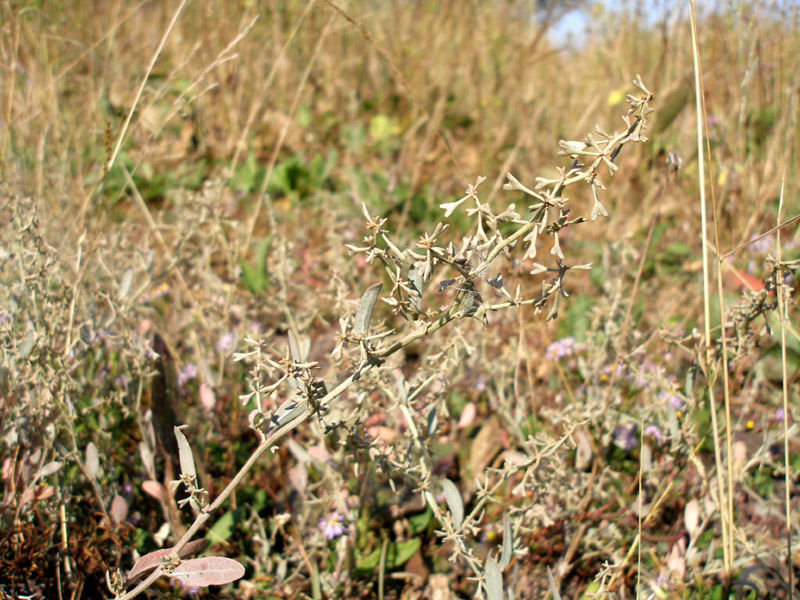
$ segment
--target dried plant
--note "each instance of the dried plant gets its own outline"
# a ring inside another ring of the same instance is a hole
[[[445,241],[449,226],[440,222],[431,233],[423,235],[413,250],[386,231],[387,219],[363,210],[368,234],[360,245],[347,245],[351,255],[364,254],[367,264],[381,264],[392,288],[382,301],[405,320],[405,328],[397,331],[372,324],[383,283],[372,284],[363,295],[354,314],[340,318],[341,329],[329,365],[350,371],[336,381],[317,374],[321,363],[309,360],[310,343],[288,331],[288,354],[276,355],[267,343],[249,336],[245,341],[252,349],[236,355],[236,360],[249,362],[251,392],[241,397],[244,404],[252,406],[249,421],[262,439],[238,473],[213,501],[199,480],[190,444],[191,432],[176,428],[181,473],[172,490],[182,483],[186,496],[177,502],[181,506],[191,505],[197,518],[170,551],[142,557],[127,578],[153,570],[141,583],[126,593],[122,576],[108,575],[109,587],[118,599],[126,600],[137,596],[163,574],[196,585],[222,584],[245,574],[235,561],[219,558],[181,560],[187,545],[247,476],[254,464],[288,433],[310,419],[318,419],[327,432],[344,427],[357,437],[349,416],[329,423],[328,411],[350,391],[367,391],[392,368],[390,358],[401,350],[438,332],[452,323],[471,319],[486,322],[489,314],[502,309],[532,305],[538,315],[549,305],[547,320],[557,318],[562,300],[569,295],[565,279],[568,271],[589,269],[591,264],[568,264],[558,235],[571,226],[592,222],[608,213],[600,201],[601,173],[612,175],[618,170],[615,160],[627,142],[643,142],[653,96],[638,77],[632,82],[641,95],[629,97],[624,131],[610,135],[598,127],[582,141],[561,141],[559,155],[573,160],[569,167],[559,167],[556,179],[538,178],[532,190],[510,174],[504,190],[523,193],[530,203],[527,218],[516,212],[514,203],[498,213],[479,198],[480,176],[458,201],[440,204],[446,219],[464,204],[466,214],[475,222],[474,231],[459,241]],[[404,414],[407,425],[407,443],[395,445],[390,455],[380,450],[374,441],[360,440],[373,451],[383,470],[400,474],[419,492],[441,526],[438,533],[451,549],[451,561],[464,561],[489,600],[504,598],[502,573],[516,553],[525,553],[514,541],[514,533],[524,526],[520,509],[512,509],[504,518],[504,543],[500,559],[479,557],[467,540],[477,532],[481,516],[499,488],[519,473],[521,488],[541,481],[541,472],[558,449],[573,440],[574,424],[567,428],[560,439],[529,439],[523,443],[525,454],[501,468],[478,473],[477,503],[467,515],[461,493],[451,480],[437,477],[427,441],[437,429],[437,409],[433,404],[423,412],[413,402],[445,372],[439,367],[411,387],[401,375],[394,386],[380,384],[392,403]],[[531,263],[531,275],[548,274],[537,297],[523,297],[520,285],[511,293],[504,285],[502,271],[516,251],[522,264]],[[564,190],[577,183],[589,185],[593,202],[589,218],[572,216]],[[534,261],[541,239],[552,239],[550,253],[556,262],[552,268]],[[451,300],[437,304],[431,301],[432,290],[454,290]],[[449,511],[442,511],[436,498],[442,489]],[[265,409],[281,397],[286,397],[276,410]]]

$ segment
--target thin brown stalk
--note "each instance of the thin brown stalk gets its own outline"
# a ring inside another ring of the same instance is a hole
[[[711,333],[709,251],[706,233],[708,229],[707,218],[708,210],[705,193],[705,167],[704,130],[702,126],[704,111],[702,73],[697,35],[697,25],[693,0],[690,0],[690,11],[692,34],[692,51],[694,65],[697,129],[698,171],[701,212],[701,232],[702,248],[705,360],[707,392],[709,396],[717,474],[718,501],[721,513],[721,525],[724,551],[723,560],[723,567],[726,578],[730,576],[733,562],[732,545],[732,504],[731,491],[729,483],[731,479],[730,468],[731,455],[729,450],[727,455],[728,465],[727,470],[723,465],[720,441],[720,431],[717,415],[717,403],[714,388],[715,378],[712,373],[714,362],[712,354],[713,339]],[[721,370],[726,374],[727,368],[724,363]],[[722,480],[728,470],[727,483]],[[724,340],[724,327],[722,333]]]

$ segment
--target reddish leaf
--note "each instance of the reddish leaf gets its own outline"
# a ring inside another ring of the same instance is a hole
[[[128,502],[121,496],[117,495],[112,500],[109,511],[111,517],[115,524],[121,523],[126,517],[128,513]]]
[[[312,457],[314,459],[324,464],[331,460],[331,455],[323,445],[311,446],[313,447],[308,448],[308,452]]]
[[[394,429],[382,426],[375,426],[367,428],[368,434],[373,438],[381,440],[387,443],[392,443],[400,436],[399,432]]]
[[[152,480],[147,480],[142,483],[142,490],[149,494],[160,502],[164,502],[166,498],[163,487],[159,482]]]
[[[128,582],[142,574],[159,566],[163,557],[172,552],[172,548],[168,548],[155,551],[147,554],[139,558],[129,572],[127,578]],[[205,545],[206,541],[201,539],[188,542],[178,554],[182,558],[190,556],[201,550]]]
[[[727,273],[727,279],[728,287],[732,289],[741,289],[743,286],[752,291],[761,291],[764,287],[764,282],[760,278],[730,266],[728,266]]]
[[[295,489],[302,494],[304,494],[307,488],[308,478],[308,473],[305,464],[297,464],[288,471],[289,480]]]
[[[41,500],[46,499],[54,495],[54,487],[49,485],[45,486],[37,486],[34,488],[29,488],[22,496],[20,503],[20,508],[32,500]]]
[[[182,562],[172,573],[168,574],[171,578],[180,580],[185,586],[200,587],[214,585],[223,585],[239,579],[244,575],[245,569],[241,564],[234,560],[222,557],[206,557],[208,558],[192,559]]]
[[[204,382],[200,385],[199,394],[199,398],[203,407],[206,412],[213,412],[216,406],[216,398],[212,387],[208,383]]]
[[[477,407],[473,402],[469,402],[464,408],[460,417],[458,425],[458,429],[462,429],[466,428],[470,426],[475,422],[477,415]]]

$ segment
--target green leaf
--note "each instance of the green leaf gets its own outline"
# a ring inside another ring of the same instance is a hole
[[[399,127],[395,124],[391,118],[385,115],[377,115],[371,119],[369,127],[369,134],[373,142],[378,144],[382,144],[391,140],[399,133]]]
[[[388,545],[386,556],[386,568],[391,570],[402,566],[418,551],[421,546],[421,542],[420,538],[413,538],[404,542],[393,542]],[[379,548],[357,561],[356,566],[356,571],[363,575],[372,571],[379,563],[381,550]]]
[[[227,541],[233,534],[238,516],[235,511],[229,510],[215,522],[214,526],[210,529],[206,535],[206,539],[212,544]]]
[[[408,517],[409,525],[409,529],[412,534],[417,534],[426,530],[431,522],[433,517],[433,513],[429,506],[424,512]]]
[[[254,294],[261,294],[269,285],[269,280],[266,269],[266,263],[273,237],[269,234],[259,246],[256,254],[255,261],[253,265],[240,261],[240,266],[242,270],[242,282],[249,291]]]

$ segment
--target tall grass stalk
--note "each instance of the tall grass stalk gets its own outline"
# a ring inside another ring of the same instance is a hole
[[[789,435],[789,422],[791,418],[789,410],[789,375],[787,365],[786,325],[789,321],[786,298],[788,290],[784,284],[784,271],[782,267],[781,222],[783,213],[785,177],[785,172],[781,179],[781,188],[777,215],[776,248],[776,290],[780,328],[782,384],[783,423],[784,481],[784,497],[786,528],[787,556],[786,563],[788,575],[788,599],[792,600],[795,591],[794,578],[794,566],[792,548],[791,488],[793,484],[790,458]]]
[[[717,474],[718,505],[720,510],[724,552],[723,568],[726,579],[732,575],[733,554],[732,533],[733,524],[732,509],[732,458],[728,441],[727,466],[723,465],[717,410],[716,394],[714,389],[716,369],[712,352],[713,342],[711,331],[710,295],[709,282],[709,252],[707,234],[708,229],[707,218],[708,210],[705,193],[704,115],[702,73],[700,58],[694,2],[690,0],[690,7],[696,107],[697,129],[698,177],[699,183],[703,277],[703,302],[705,353],[705,371],[712,423]],[[727,364],[723,363],[720,370],[727,381]],[[730,436],[730,422],[726,426],[727,435]],[[724,322],[720,334],[725,338]],[[724,312],[720,312],[721,317],[724,321]]]

